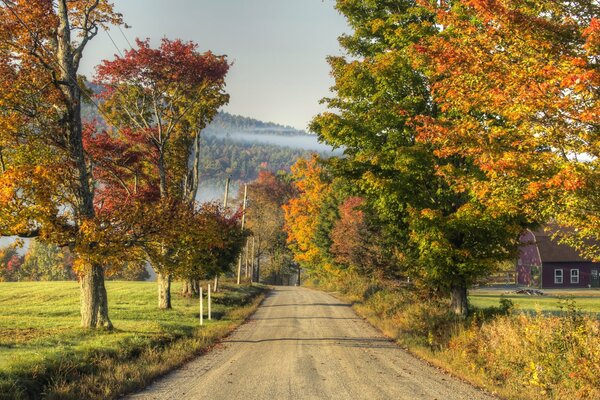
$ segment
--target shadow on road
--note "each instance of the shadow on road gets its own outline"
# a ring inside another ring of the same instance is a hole
[[[352,306],[350,304],[338,303],[295,303],[293,304],[282,304],[264,305],[260,307],[262,308],[275,307],[280,307],[307,306],[315,306],[336,307],[346,307],[348,308]]]
[[[355,320],[359,321],[363,319],[356,317],[329,317],[311,316],[307,316],[305,317],[285,317],[263,318],[254,318],[252,319],[256,321],[267,320],[293,320],[298,319],[307,320],[316,319],[339,320]]]
[[[319,345],[310,343],[312,342],[325,343],[328,345],[340,345],[344,347],[376,348],[398,348],[394,343],[387,339],[375,338],[352,338],[330,337],[328,338],[278,338],[249,340],[225,340],[221,343],[227,344],[228,343],[253,343],[257,344],[261,343],[280,342],[309,342],[305,345]]]

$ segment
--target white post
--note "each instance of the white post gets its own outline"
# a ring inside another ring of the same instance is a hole
[[[199,291],[199,299],[200,317],[200,324],[202,327],[203,323],[203,290],[201,285],[200,284]],[[210,287],[210,284],[209,285]]]
[[[208,302],[208,320],[211,320],[211,286],[212,285],[208,284],[208,290],[207,294]]]

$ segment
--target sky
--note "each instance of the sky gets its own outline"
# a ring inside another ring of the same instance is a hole
[[[136,37],[149,38],[155,46],[161,38],[190,40],[198,43],[200,51],[210,50],[217,54],[224,54],[234,63],[227,78],[227,92],[231,95],[230,103],[223,110],[230,113],[291,126],[298,129],[306,129],[312,117],[325,109],[318,101],[328,95],[333,82],[326,59],[327,55],[342,55],[337,39],[342,33],[350,31],[344,19],[334,8],[335,0],[114,0],[116,10],[123,14],[125,22],[132,28],[122,30],[131,44]],[[129,48],[127,41],[118,29],[114,28],[107,33],[102,30],[86,50],[80,72],[91,78],[96,65],[103,59],[112,59],[117,52],[117,47],[123,50]]]

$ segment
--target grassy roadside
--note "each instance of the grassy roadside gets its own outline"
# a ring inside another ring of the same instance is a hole
[[[561,300],[568,298],[572,298],[580,310],[587,313],[595,313],[600,315],[600,290],[594,289],[580,289],[568,291],[562,290],[543,290],[545,296],[531,296],[522,294],[506,293],[501,290],[495,290],[478,289],[470,291],[469,301],[472,306],[481,309],[492,307],[497,307],[501,299],[506,299],[512,301],[517,311],[523,312],[534,313],[538,311],[550,313],[558,313],[562,312],[564,307]]]
[[[422,359],[458,377],[505,399],[533,400],[544,399],[600,399],[600,321],[593,315],[580,312],[572,301],[563,301],[563,311],[561,315],[513,312],[498,305],[476,310],[468,321],[457,321],[445,311],[448,305],[442,300],[416,295],[401,288],[354,278],[341,281],[315,284],[316,289],[335,291],[335,295],[351,303],[356,312],[401,346]]]
[[[0,399],[82,399],[87,398],[112,399],[145,386],[152,380],[204,352],[242,323],[258,307],[267,288],[247,285],[240,286],[224,284],[220,293],[213,294],[213,320],[199,328],[198,299],[184,298],[178,295],[181,286],[175,284],[173,288],[173,310],[163,311],[156,309],[156,283],[136,282],[107,282],[111,318],[115,327],[113,331],[89,331],[79,328],[79,290],[76,282],[37,282],[33,283],[0,283]]]

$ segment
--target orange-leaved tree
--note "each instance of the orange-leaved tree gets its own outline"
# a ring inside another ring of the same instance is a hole
[[[316,236],[318,231],[319,217],[323,203],[331,190],[331,186],[325,177],[325,170],[319,163],[318,156],[314,156],[310,159],[300,159],[291,167],[292,177],[298,195],[288,201],[283,207],[285,214],[285,229],[288,236],[287,241],[294,254],[295,260],[306,270],[318,274],[321,269],[333,272],[333,267],[326,256],[318,245]]]
[[[107,0],[57,1],[3,0],[0,6],[0,161],[0,235],[35,236],[71,248],[75,256],[81,284],[81,308],[82,326],[90,328],[103,326],[110,327],[103,269],[108,237],[112,237],[110,226],[104,224],[97,218],[94,207],[95,190],[91,166],[84,151],[81,105],[86,94],[78,71],[86,47],[99,31],[110,24],[121,24],[121,16],[113,10],[113,4]]]
[[[443,172],[453,180],[460,180],[472,187],[474,193],[490,207],[516,213],[526,211],[531,219],[545,221],[552,219],[564,226],[571,227],[570,240],[584,252],[593,257],[600,257],[600,250],[595,246],[588,247],[589,239],[599,239],[600,219],[599,187],[600,122],[600,26],[598,2],[593,0],[538,0],[525,2],[509,0],[460,0],[462,1],[420,2],[436,15],[439,34],[426,38],[414,46],[412,53],[416,64],[426,72],[439,112],[436,118],[420,118],[420,139],[435,144],[437,156],[450,159],[459,156],[469,159],[482,171],[484,175],[465,175],[457,169],[446,168]]]

